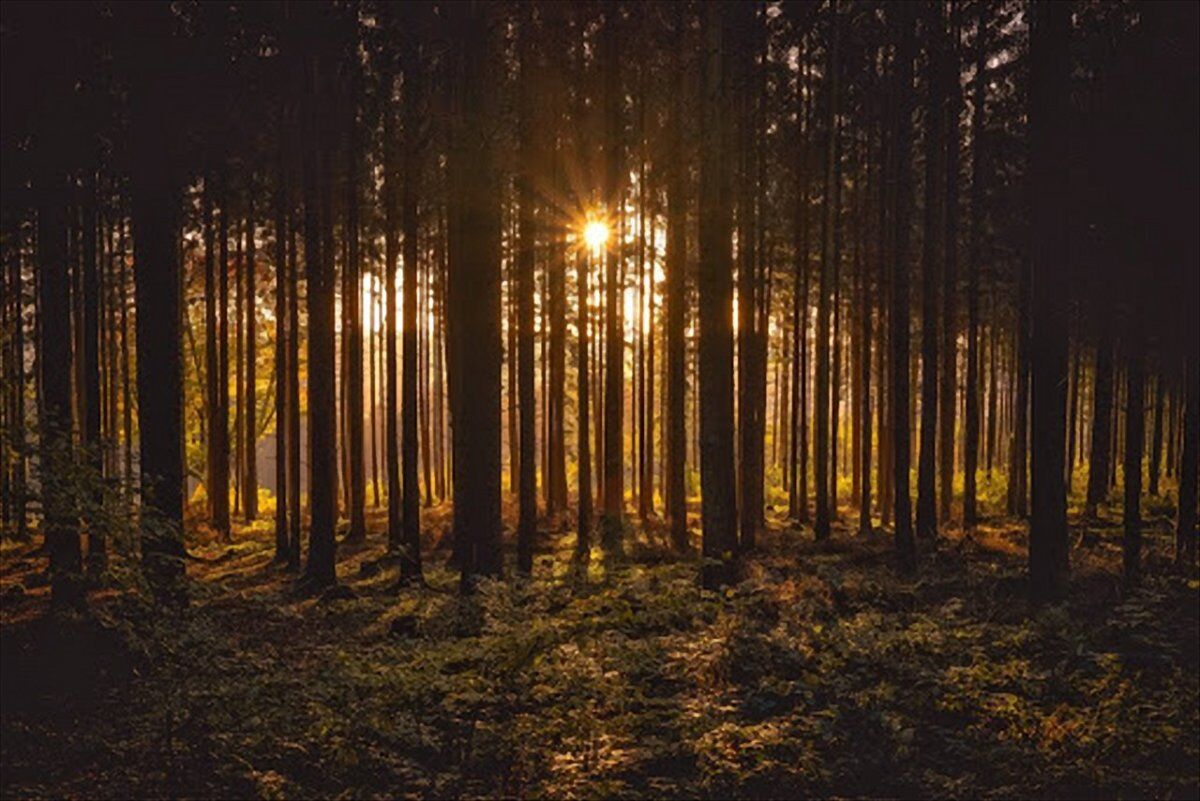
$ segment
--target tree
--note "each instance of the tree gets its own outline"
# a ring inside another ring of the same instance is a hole
[[[71,409],[70,373],[60,367],[71,360],[70,318],[66,250],[67,231],[66,178],[54,165],[60,155],[52,143],[46,143],[37,186],[38,302],[40,317],[39,359],[41,394],[39,417],[41,451],[39,470],[43,512],[42,528],[50,558],[51,600],[56,608],[81,606],[85,598],[81,576],[81,550],[76,512],[68,487],[54,478],[66,472],[72,458],[70,433]]]
[[[1197,551],[1196,522],[1198,448],[1200,444],[1200,366],[1194,340],[1187,355],[1183,391],[1183,440],[1175,530],[1175,560],[1178,565],[1187,566],[1196,564]]]
[[[580,570],[585,571],[589,559],[593,513],[592,503],[589,402],[589,370],[588,300],[590,292],[588,285],[588,274],[590,270],[589,255],[585,249],[577,256],[578,332],[577,365],[577,406],[578,410],[577,427],[578,488],[577,533],[575,558]]]
[[[624,277],[623,239],[619,233],[605,250],[605,341],[603,427],[603,489],[602,544],[607,551],[621,552],[624,521],[624,416],[623,412],[625,343],[622,316],[623,281]],[[617,227],[622,215],[625,165],[621,112],[622,104],[621,58],[618,26],[619,12],[616,0],[608,0],[605,6],[605,19],[600,38],[604,73],[603,99],[605,158],[604,194],[609,227]]]
[[[140,535],[143,570],[160,600],[182,601],[181,580],[184,570],[183,519],[183,369],[181,347],[181,289],[182,269],[179,258],[180,213],[179,178],[170,132],[175,120],[174,107],[181,93],[180,56],[171,49],[171,13],[167,7],[153,6],[134,11],[131,37],[137,48],[131,93],[131,124],[135,157],[131,169],[131,179],[137,319],[137,376],[140,471],[142,506]]]
[[[274,365],[275,373],[275,461],[276,512],[275,519],[276,534],[275,562],[286,563],[289,557],[289,523],[290,491],[288,471],[289,441],[288,423],[291,404],[298,402],[291,393],[289,385],[289,372],[290,338],[295,336],[295,331],[289,328],[289,275],[287,262],[289,230],[288,194],[286,186],[288,171],[286,158],[285,129],[286,113],[282,102],[278,111],[278,159],[274,203],[275,341]],[[208,266],[210,248],[206,246],[206,319],[208,314]],[[211,223],[205,230],[211,231]]]
[[[981,345],[979,323],[979,288],[982,269],[982,243],[984,216],[983,200],[984,150],[984,118],[986,98],[987,32],[985,5],[978,8],[975,36],[975,75],[973,81],[971,128],[972,154],[971,180],[967,304],[968,310],[965,418],[963,517],[964,528],[971,531],[978,522],[977,497],[977,480],[980,431],[979,384],[979,353]]]
[[[1096,348],[1096,361],[1094,370],[1091,445],[1089,459],[1089,475],[1085,512],[1087,517],[1095,518],[1100,504],[1105,503],[1108,495],[1108,479],[1112,445],[1111,432],[1113,393],[1113,346],[1111,336],[1111,307],[1104,303],[1097,311],[1096,322],[1099,332]],[[1107,289],[1101,288],[1102,297],[1107,298]]]
[[[891,266],[890,353],[891,375],[890,398],[892,417],[892,481],[894,500],[895,545],[901,568],[908,569],[915,567],[916,551],[912,522],[910,487],[910,438],[908,366],[909,362],[909,245],[913,190],[911,184],[912,89],[915,40],[910,6],[900,6],[895,9],[900,37],[895,66],[895,83],[897,111],[894,123],[895,163],[894,255]]]
[[[302,179],[303,183],[305,265],[307,282],[308,340],[308,360],[310,495],[311,518],[309,544],[303,583],[316,591],[336,583],[335,545],[337,467],[334,344],[334,289],[333,260],[323,228],[332,226],[328,216],[329,204],[322,201],[322,195],[328,192],[328,173],[318,162],[319,151],[328,140],[328,112],[325,108],[328,61],[313,47],[306,49],[303,67]],[[304,41],[311,41],[317,36],[323,15],[315,9],[308,9],[305,20]]]
[[[527,9],[520,20],[518,51],[520,62],[517,198],[518,210],[518,250],[516,255],[517,331],[518,351],[517,355],[520,453],[519,464],[519,512],[517,554],[518,570],[527,575],[532,572],[534,539],[536,534],[537,509],[536,444],[534,369],[534,254],[536,243],[534,208],[534,180],[535,158],[534,132],[535,84],[539,77],[535,64],[533,18]]]
[[[736,535],[737,516],[733,454],[733,385],[732,276],[730,191],[726,163],[729,96],[726,41],[727,11],[722,3],[709,3],[702,12],[701,95],[699,287],[700,435],[703,538],[702,584],[709,590],[731,581]]]
[[[422,573],[420,546],[420,512],[418,474],[417,383],[417,342],[418,330],[417,307],[418,239],[419,233],[418,200],[420,188],[421,118],[421,65],[419,59],[419,45],[413,29],[419,22],[414,15],[402,37],[402,68],[404,72],[404,97],[403,118],[404,154],[403,158],[404,178],[401,197],[401,213],[403,229],[403,362],[402,388],[403,498],[401,569],[401,581],[419,580]]]
[[[1032,288],[1033,363],[1032,368],[1032,427],[1038,434],[1032,447],[1032,507],[1029,555],[1031,586],[1035,598],[1051,597],[1061,592],[1066,579],[1068,558],[1065,473],[1067,357],[1068,249],[1067,234],[1059,219],[1060,209],[1068,202],[1066,166],[1069,151],[1068,124],[1063,98],[1068,97],[1070,5],[1039,1],[1035,6],[1031,32],[1030,159],[1035,184],[1032,201],[1032,270],[1035,276]],[[1131,390],[1141,390],[1131,382]]]
[[[347,502],[349,509],[349,528],[346,538],[348,542],[362,542],[366,536],[365,513],[365,466],[363,446],[364,428],[363,391],[363,323],[361,303],[362,293],[362,271],[360,238],[361,138],[359,115],[360,77],[357,59],[350,59],[345,69],[349,72],[347,79],[346,139],[345,144],[346,167],[344,301],[346,324],[343,333],[343,357],[347,364],[343,403],[347,418],[346,434],[347,442],[349,496]]]
[[[836,199],[837,163],[839,156],[838,143],[838,51],[839,29],[837,12],[834,7],[829,44],[827,48],[827,71],[830,77],[826,105],[826,151],[824,205],[822,224],[822,252],[818,286],[816,345],[814,468],[816,495],[814,533],[818,540],[829,537],[831,515],[835,514],[836,498],[830,498],[831,439],[830,424],[830,296],[833,290],[835,252],[834,241],[838,213]]]
[[[942,340],[941,351],[939,425],[939,518],[948,521],[951,514],[953,480],[955,464],[955,433],[957,405],[958,311],[957,256],[959,208],[959,126],[962,102],[959,51],[959,35],[957,22],[951,21],[951,41],[944,47],[942,75],[945,110],[945,159],[943,271],[941,327]]]
[[[495,116],[494,96],[486,80],[498,59],[496,33],[498,9],[492,3],[474,2],[450,7],[451,42],[449,56],[455,102],[451,174],[450,314],[454,321],[451,336],[457,340],[450,351],[452,383],[455,441],[454,526],[463,539],[462,580],[464,589],[471,590],[477,577],[498,576],[501,571],[500,528],[500,235],[499,180],[490,129]]]
[[[685,476],[686,448],[686,410],[685,330],[687,313],[687,285],[688,237],[686,229],[688,200],[682,138],[685,71],[683,49],[688,18],[681,3],[674,8],[672,36],[674,47],[671,75],[671,97],[668,105],[667,138],[667,222],[665,303],[666,307],[666,417],[665,421],[666,479],[665,483],[666,511],[673,545],[677,551],[684,551],[688,546]],[[587,460],[579,456],[581,468]]]
[[[216,177],[212,172],[206,174],[202,201],[205,277],[206,367],[206,385],[208,414],[207,471],[206,493],[208,494],[211,524],[222,539],[228,539],[230,531],[229,505],[227,396],[222,396],[225,341],[223,323],[225,314],[224,295],[226,273],[222,271],[218,279],[213,212]],[[223,258],[220,264],[223,270],[225,263]],[[218,317],[218,306],[222,310]]]
[[[82,216],[81,247],[84,304],[82,361],[85,380],[80,389],[84,395],[84,414],[80,422],[85,462],[96,478],[104,476],[104,456],[101,427],[101,367],[99,350],[101,281],[97,253],[98,227],[96,174],[93,167],[88,167],[82,182]],[[88,500],[94,511],[88,517],[88,560],[90,569],[101,572],[108,566],[106,534],[101,510],[104,502],[102,489],[97,487]]]
[[[383,168],[382,199],[384,210],[384,280],[386,309],[384,313],[385,367],[384,373],[385,393],[384,426],[385,454],[385,471],[387,478],[388,552],[399,555],[403,545],[399,435],[397,428],[399,386],[397,372],[398,365],[396,348],[397,326],[396,270],[399,257],[399,202],[397,188],[399,172],[394,110],[393,106],[394,76],[391,60],[385,55],[381,70],[381,82],[383,97]]]
[[[931,541],[938,536],[935,476],[937,435],[938,389],[938,330],[937,289],[943,264],[943,227],[945,176],[945,108],[943,72],[945,68],[944,22],[938,5],[926,8],[927,40],[926,110],[924,136],[925,158],[925,195],[921,306],[921,369],[920,430],[916,532],[921,539]]]
[[[737,401],[739,447],[738,472],[740,491],[739,522],[739,551],[753,549],[763,507],[763,441],[766,368],[765,361],[765,332],[760,330],[761,295],[765,291],[756,240],[761,225],[757,214],[758,186],[759,68],[757,62],[762,38],[756,3],[740,3],[729,7],[736,10],[732,27],[736,37],[733,43],[735,96],[737,128],[736,158],[738,167],[737,221],[738,324]]]
[[[246,344],[244,386],[243,394],[245,411],[244,415],[243,454],[244,458],[243,501],[246,521],[251,522],[257,518],[257,461],[256,457],[257,427],[257,341],[256,326],[257,308],[256,285],[256,234],[254,216],[253,185],[248,193],[245,233],[246,242],[244,274],[245,319],[244,326]]]

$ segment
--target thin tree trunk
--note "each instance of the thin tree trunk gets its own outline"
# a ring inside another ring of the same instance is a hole
[[[625,343],[622,318],[623,280],[623,230],[616,230],[616,242],[610,242],[605,251],[605,344],[603,490],[602,544],[606,551],[618,553],[623,549],[624,503],[624,433],[623,416]],[[618,13],[615,1],[605,5],[605,20],[601,44],[604,71],[604,106],[606,158],[604,195],[608,204],[607,216],[609,228],[619,228],[624,187],[623,130],[620,117],[621,91]]]
[[[1096,352],[1096,363],[1094,372],[1091,445],[1089,457],[1089,476],[1085,511],[1086,517],[1095,518],[1100,505],[1107,502],[1112,440],[1113,380],[1113,348],[1111,336],[1111,321],[1105,309],[1099,309],[1097,319],[1100,328]]]
[[[1175,530],[1175,560],[1177,565],[1184,567],[1195,566],[1197,557],[1197,528],[1196,524],[1198,455],[1200,443],[1200,362],[1197,358],[1197,347],[1194,338],[1187,350],[1183,381],[1183,425],[1177,508]]]
[[[258,514],[257,503],[257,416],[256,383],[257,341],[256,318],[257,305],[256,288],[256,253],[253,193],[252,187],[248,194],[246,223],[245,304],[245,388],[244,393],[245,415],[244,452],[245,456],[244,501],[245,516],[248,523],[255,520]]]
[[[731,580],[737,536],[737,516],[733,445],[733,334],[730,313],[733,292],[731,248],[730,188],[727,167],[729,89],[727,75],[726,8],[713,2],[702,10],[702,89],[701,102],[699,307],[700,313],[700,428],[703,540],[702,584],[712,590]]]
[[[960,164],[959,125],[962,105],[957,21],[950,24],[951,40],[947,46],[943,68],[944,98],[946,111],[945,138],[945,183],[944,206],[945,222],[941,330],[942,340],[941,349],[939,443],[939,518],[947,522],[951,516],[956,436],[958,340],[958,285],[957,280]]]
[[[65,177],[47,166],[37,185],[37,246],[38,308],[40,324],[38,361],[41,385],[39,420],[41,453],[38,473],[41,495],[45,548],[49,551],[52,605],[60,608],[81,606],[85,600],[81,573],[81,547],[75,504],[66,487],[53,480],[54,476],[66,474],[73,460],[71,436],[71,373],[62,367],[71,363],[71,314],[67,252],[68,227]]]
[[[667,154],[667,205],[666,280],[666,418],[664,422],[666,438],[666,510],[672,543],[676,551],[683,552],[690,546],[687,525],[685,473],[687,445],[686,420],[686,354],[685,331],[687,311],[687,186],[681,129],[683,125],[683,90],[686,69],[682,52],[687,16],[681,4],[674,7],[673,56],[671,75],[672,92],[668,107],[666,133],[669,143]],[[580,455],[581,467],[586,460]]]
[[[343,301],[347,322],[343,337],[343,358],[347,363],[344,403],[347,419],[347,442],[349,498],[349,528],[345,539],[350,542],[362,542],[366,536],[365,509],[363,372],[362,262],[360,239],[361,147],[357,105],[360,91],[358,69],[356,64],[351,70],[349,81],[346,156],[347,160],[345,237],[346,241],[345,288]]]
[[[520,19],[519,44],[520,59],[518,173],[517,177],[518,237],[516,260],[517,336],[517,356],[519,408],[519,518],[517,534],[517,567],[523,575],[532,573],[534,540],[536,535],[537,507],[534,346],[534,258],[536,243],[534,212],[535,148],[533,140],[534,133],[535,83],[538,77],[534,61],[536,57],[533,43],[532,16],[527,9]]]
[[[921,307],[921,373],[920,434],[916,531],[919,538],[930,542],[938,537],[935,473],[936,465],[939,355],[937,290],[943,265],[943,224],[945,179],[943,70],[944,66],[944,23],[940,7],[929,7],[927,11],[930,30],[927,44],[928,62],[926,80],[927,101],[925,119],[925,196]]]
[[[986,99],[986,8],[982,4],[978,10],[975,46],[976,56],[971,125],[972,158],[967,299],[968,312],[964,466],[963,527],[970,532],[978,524],[977,481],[980,423],[979,396],[979,352],[982,343],[979,328],[979,284],[983,267],[982,242],[984,216],[983,201],[984,115]],[[991,411],[989,407],[989,438],[987,462],[990,470]],[[995,354],[991,354],[993,368]]]
[[[814,475],[816,486],[815,536],[819,540],[829,537],[831,513],[830,485],[831,450],[830,443],[830,296],[832,292],[835,254],[834,241],[837,212],[835,197],[836,166],[837,158],[838,58],[839,32],[835,10],[831,40],[827,56],[827,72],[829,76],[826,123],[826,154],[821,266],[819,275],[816,344]]]
[[[578,441],[578,495],[576,561],[585,576],[590,552],[592,514],[591,460],[589,422],[589,347],[588,302],[590,291],[588,287],[588,274],[590,270],[590,261],[586,254],[577,257],[578,313],[577,391],[578,413],[577,427]]]
[[[393,97],[394,87],[394,74],[385,70],[383,81],[385,102],[383,112],[384,163],[382,189],[384,210],[385,256],[384,285],[386,308],[384,316],[385,326],[384,336],[385,362],[384,378],[385,392],[384,426],[385,466],[387,481],[388,526],[387,549],[390,554],[398,554],[403,546],[401,481],[399,449],[398,412],[399,386],[397,371],[397,321],[399,313],[396,286],[400,221],[397,185],[400,177],[400,169]]]
[[[915,47],[913,9],[905,6],[894,7],[901,29],[897,60],[896,90],[898,113],[893,141],[895,145],[895,247],[892,261],[890,327],[891,362],[892,462],[896,551],[902,569],[915,569],[916,549],[913,532],[910,491],[909,348],[909,241],[912,206],[911,157],[913,60]]]
[[[287,425],[289,405],[297,401],[288,393],[288,338],[292,335],[287,326],[288,319],[287,222],[287,167],[285,157],[285,112],[280,110],[277,131],[279,142],[278,169],[275,191],[275,251],[274,255],[275,279],[275,380],[276,384],[275,413],[276,436],[275,440],[276,530],[275,562],[287,562],[289,549],[288,528],[289,493],[287,467]]]
[[[402,67],[404,71],[403,122],[403,181],[400,201],[403,232],[403,338],[401,402],[402,470],[402,527],[400,571],[401,582],[420,581],[422,574],[420,543],[420,492],[418,474],[417,365],[417,297],[420,176],[422,90],[419,51],[414,31],[405,31],[402,40]]]

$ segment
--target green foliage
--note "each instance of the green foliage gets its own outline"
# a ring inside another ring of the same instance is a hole
[[[596,566],[583,584],[564,569],[572,535],[564,534],[554,554],[539,554],[533,580],[486,581],[468,598],[452,592],[457,578],[435,562],[428,565],[429,588],[396,591],[393,577],[375,574],[353,581],[356,597],[323,602],[295,597],[271,565],[267,542],[249,540],[229,560],[204,567],[189,610],[164,612],[125,596],[105,610],[135,653],[136,679],[111,679],[70,727],[45,714],[5,714],[3,739],[4,795],[209,795],[242,797],[485,796],[573,797],[878,795],[945,796],[1194,796],[1197,789],[1197,589],[1184,579],[1149,572],[1144,588],[1121,599],[1115,592],[1115,565],[1080,572],[1073,595],[1061,605],[1033,609],[1024,602],[1023,560],[966,540],[924,557],[918,579],[898,578],[889,567],[889,543],[843,537],[821,546],[791,531],[767,537],[762,554],[743,566],[744,581],[717,594],[698,589],[695,562],[638,561],[638,546],[627,561]],[[72,753],[71,773],[46,772],[47,753]],[[354,576],[355,560],[379,556],[368,550],[340,567],[343,576]]]

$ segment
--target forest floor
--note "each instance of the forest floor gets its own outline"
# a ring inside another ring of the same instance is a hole
[[[918,573],[905,578],[894,571],[888,534],[859,538],[842,529],[825,545],[771,518],[760,549],[744,566],[745,581],[719,595],[697,589],[697,561],[671,558],[658,527],[629,531],[623,559],[594,558],[586,579],[570,575],[570,532],[545,531],[532,580],[490,583],[464,600],[433,533],[446,527],[445,509],[426,513],[431,550],[424,588],[396,589],[394,567],[379,568],[382,520],[375,517],[368,547],[339,552],[343,590],[318,600],[297,595],[290,574],[273,564],[268,523],[238,531],[233,545],[195,546],[204,562],[189,563],[192,603],[184,613],[155,612],[133,591],[111,589],[93,594],[88,616],[65,619],[46,616],[45,560],[26,547],[6,544],[0,564],[0,642],[4,658],[0,794],[5,798],[107,797],[721,797],[874,796],[1195,798],[1200,792],[1200,594],[1195,574],[1182,576],[1169,569],[1170,536],[1164,515],[1150,520],[1145,581],[1136,592],[1121,592],[1118,524],[1076,529],[1070,595],[1061,603],[1034,608],[1025,601],[1024,529],[1011,521],[991,520],[969,540],[952,531],[922,554]]]

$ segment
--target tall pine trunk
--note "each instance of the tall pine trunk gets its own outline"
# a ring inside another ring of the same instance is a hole
[[[537,510],[534,345],[534,265],[535,243],[534,196],[535,162],[534,135],[535,81],[538,77],[534,63],[533,18],[526,8],[520,20],[519,41],[520,70],[519,83],[519,131],[518,136],[516,289],[517,299],[517,351],[519,427],[519,517],[517,533],[517,567],[526,576],[532,572],[534,539],[536,534]]]
[[[403,181],[400,201],[403,232],[403,323],[401,397],[402,477],[402,546],[400,567],[401,581],[418,580],[422,574],[420,546],[420,492],[418,476],[417,340],[418,336],[417,301],[420,172],[421,168],[421,66],[414,30],[405,30],[402,39],[402,68],[404,72],[403,123]],[[416,19],[408,18],[412,28],[417,24]]]
[[[892,479],[894,498],[895,545],[901,569],[913,569],[916,562],[916,550],[912,522],[910,487],[910,460],[911,456],[909,406],[909,284],[910,260],[909,247],[913,192],[911,181],[912,90],[915,41],[913,9],[902,5],[894,7],[901,30],[897,55],[895,88],[898,107],[893,139],[895,148],[895,184],[894,249],[891,272],[890,347],[891,379],[890,398],[892,418]]]
[[[666,307],[666,416],[664,421],[666,441],[666,476],[665,487],[666,511],[673,547],[682,552],[688,548],[685,471],[687,445],[686,434],[686,357],[685,330],[687,311],[687,185],[681,129],[683,125],[683,91],[685,76],[683,49],[687,18],[683,5],[674,6],[673,57],[666,135],[670,144],[667,151],[667,222],[665,303]],[[586,460],[579,456],[581,468]]]
[[[928,26],[926,87],[927,97],[925,120],[925,195],[921,306],[921,372],[920,427],[916,521],[917,536],[924,540],[933,540],[938,536],[935,474],[936,466],[939,354],[937,292],[943,262],[944,136],[944,41],[943,20],[939,7],[926,8]]]
[[[319,162],[319,150],[327,144],[325,110],[326,60],[319,55],[308,55],[304,65],[305,124],[302,132],[305,260],[307,284],[308,338],[309,491],[311,512],[309,546],[305,568],[305,582],[316,590],[335,583],[335,529],[337,514],[337,425],[335,387],[334,328],[335,315],[333,262],[325,229],[332,222],[328,219],[329,205],[322,198],[329,190],[327,172]],[[319,22],[316,10],[310,10],[308,23],[315,27]]]
[[[703,539],[702,584],[712,590],[732,580],[734,551],[737,538],[737,518],[733,445],[733,383],[732,276],[730,190],[726,164],[729,95],[726,61],[726,7],[713,2],[702,9],[700,195],[699,287],[700,433]]]
[[[498,576],[501,571],[500,468],[500,184],[490,133],[496,111],[489,80],[498,62],[496,7],[490,2],[470,2],[450,7],[454,33],[449,54],[454,86],[456,127],[451,155],[452,240],[450,289],[453,300],[449,309],[456,341],[451,351],[452,392],[459,396],[452,406],[455,447],[454,525],[462,540],[462,582],[464,590],[471,590],[477,576]]]
[[[1067,232],[1060,221],[1061,209],[1068,204],[1068,118],[1063,108],[1068,92],[1070,68],[1068,47],[1071,15],[1070,5],[1042,1],[1035,5],[1031,31],[1030,167],[1034,182],[1032,201],[1032,270],[1035,277],[1032,287],[1032,431],[1037,432],[1032,447],[1031,479],[1033,504],[1030,526],[1029,562],[1032,594],[1037,598],[1053,597],[1064,589],[1068,567],[1065,467],[1067,358],[1068,340],[1067,318],[1069,293]],[[1136,389],[1137,419],[1141,421],[1140,375]],[[1139,465],[1141,444],[1139,425],[1137,442]]]

